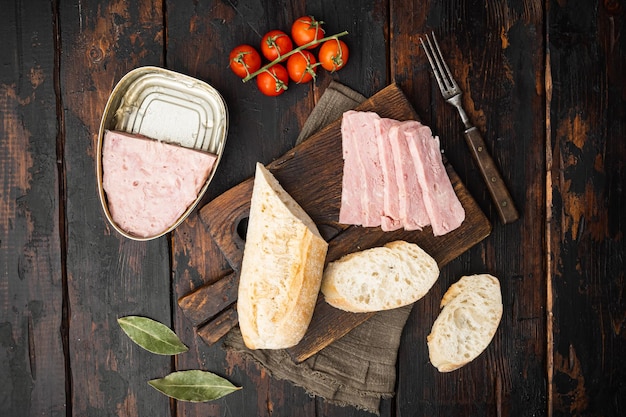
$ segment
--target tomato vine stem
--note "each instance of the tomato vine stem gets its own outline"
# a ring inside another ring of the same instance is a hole
[[[285,60],[290,56],[312,46],[315,46],[329,40],[336,39],[349,33],[345,31],[336,34],[319,39],[317,39],[293,49],[293,50],[278,57],[274,60],[267,64],[263,66],[258,70],[248,75],[241,81],[246,82],[252,79],[261,73],[272,67],[272,66]]]

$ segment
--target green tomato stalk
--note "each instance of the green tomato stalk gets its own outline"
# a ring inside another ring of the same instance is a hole
[[[247,75],[242,81],[246,82],[252,79],[261,73],[272,67],[272,66],[285,60],[292,55],[306,49],[332,39],[336,39],[349,33],[345,31],[340,33],[319,39],[316,39],[310,42],[293,49],[293,50],[278,57],[271,62],[265,65],[258,70],[253,73]]]

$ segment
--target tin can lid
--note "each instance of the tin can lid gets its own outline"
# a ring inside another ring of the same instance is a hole
[[[161,236],[173,230],[193,211],[208,188],[223,154],[228,128],[228,111],[224,99],[216,89],[207,83],[189,76],[158,67],[141,67],[128,72],[115,86],[104,109],[99,131],[97,155],[97,178],[101,203],[108,221],[121,235],[134,240],[150,240]],[[135,236],[117,225],[112,217],[108,207],[106,193],[103,188],[102,151],[104,137],[106,130],[116,130],[148,137],[162,142],[211,153],[216,155],[216,160],[210,173],[196,199],[176,222],[157,235],[148,237]]]

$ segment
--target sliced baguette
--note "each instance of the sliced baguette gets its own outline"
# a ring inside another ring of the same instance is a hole
[[[441,372],[448,372],[458,369],[476,358],[486,349],[495,334],[500,322],[503,310],[499,279],[489,274],[478,274],[480,275],[465,276],[451,286],[444,295],[441,302],[442,311],[434,323],[430,334],[427,338],[430,360],[433,365]]]
[[[439,269],[435,260],[416,244],[403,241],[394,241],[383,246],[349,254],[329,264],[325,269],[321,290],[327,302],[334,307],[351,312],[369,312],[387,310],[410,304],[420,299],[428,292],[439,276]]]
[[[296,345],[304,335],[310,323],[320,287],[327,248],[327,243],[322,237],[313,221],[291,196],[287,193],[268,170],[258,163],[256,168],[247,233],[238,289],[238,312],[240,329],[246,346],[251,349],[275,349],[286,348]]]

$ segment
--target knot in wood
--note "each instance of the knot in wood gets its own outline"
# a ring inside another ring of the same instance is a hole
[[[619,14],[621,10],[621,4],[619,0],[603,0],[603,4],[607,12],[614,15]]]
[[[103,50],[95,45],[92,45],[88,52],[88,55],[91,61],[94,63],[100,62],[103,58],[104,54]]]

